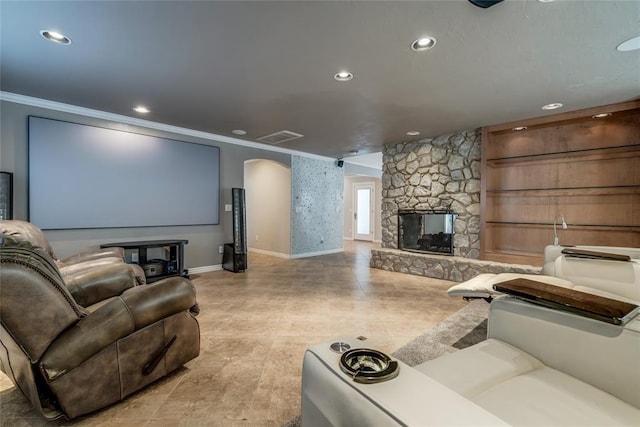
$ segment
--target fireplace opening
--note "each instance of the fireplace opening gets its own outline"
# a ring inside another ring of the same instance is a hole
[[[456,215],[453,211],[447,210],[398,210],[398,245],[399,249],[413,252],[432,253],[438,254],[453,255],[454,251],[454,223]]]

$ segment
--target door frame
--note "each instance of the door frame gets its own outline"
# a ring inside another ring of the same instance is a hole
[[[375,181],[367,181],[365,182],[354,182],[352,185],[352,211],[353,213],[351,217],[352,225],[352,237],[354,240],[369,241],[373,242],[375,238]],[[357,191],[360,188],[366,188],[370,189],[370,204],[369,208],[370,214],[370,220],[369,224],[370,232],[366,238],[361,237],[364,235],[358,235],[357,230],[357,220],[356,215],[358,206]]]

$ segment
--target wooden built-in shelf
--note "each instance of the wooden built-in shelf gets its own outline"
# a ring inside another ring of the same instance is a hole
[[[538,161],[542,159],[558,159],[567,160],[573,157],[578,157],[586,155],[603,153],[609,156],[613,153],[625,153],[637,151],[640,151],[640,144],[635,144],[631,145],[610,147],[605,147],[589,148],[566,151],[533,154],[504,157],[492,158],[487,159],[487,163],[491,165],[497,165],[502,163],[506,163],[520,161]]]
[[[600,224],[594,224],[572,223],[567,223],[568,228],[579,228],[592,227],[600,229],[612,229],[623,228],[631,230],[631,231],[637,228],[640,229],[640,227],[631,225],[622,225]],[[486,224],[502,224],[506,225],[527,226],[536,225],[553,227],[554,223],[538,223],[516,222],[487,221]],[[559,231],[561,228],[561,224],[559,221],[556,226]]]
[[[547,188],[526,188],[504,189],[499,189],[487,190],[487,193],[501,193],[506,192],[511,193],[518,192],[531,194],[535,192],[540,194],[548,196],[554,193],[565,191],[578,191],[582,193],[586,193],[586,190],[595,190],[591,193],[600,193],[604,190],[610,189],[615,190],[618,192],[622,189],[628,189],[632,191],[640,191],[640,186],[634,185],[630,185],[626,186],[622,185],[616,186],[591,186],[583,187],[585,186],[569,187]]]
[[[554,220],[561,244],[640,247],[640,100],[544,117],[521,122],[492,126],[483,129],[482,187],[481,192],[481,258],[496,261],[541,265],[544,246],[553,243],[554,235],[553,226]],[[598,119],[591,117],[600,112],[613,113],[610,117]],[[525,131],[513,131],[516,126],[529,126]],[[562,217],[567,222],[569,229],[561,229]]]

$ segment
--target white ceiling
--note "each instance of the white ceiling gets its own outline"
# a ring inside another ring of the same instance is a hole
[[[373,168],[378,170],[382,170],[383,159],[382,152],[351,156],[346,159],[346,162],[362,166]]]
[[[46,2],[0,1],[0,88],[5,91],[227,136],[236,128],[248,131],[242,139],[249,141],[285,129],[305,136],[285,143],[281,147],[337,158],[347,157],[355,149],[361,154],[380,152],[381,145],[544,115],[541,106],[553,102],[565,103],[561,112],[640,98],[640,51],[618,52],[615,46],[640,33],[640,1],[567,1],[507,0],[486,10],[464,1],[332,1],[246,2],[128,1]],[[45,41],[38,32],[51,28],[67,34],[74,43],[65,47]],[[417,53],[408,48],[412,40],[425,35],[437,37],[437,45],[430,51]],[[356,76],[351,82],[335,82],[333,75],[346,68]],[[136,103],[150,107],[152,113],[141,117],[131,109]],[[406,131],[421,131],[420,137],[408,137]]]

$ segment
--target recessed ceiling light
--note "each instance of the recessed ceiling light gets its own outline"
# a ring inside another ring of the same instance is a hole
[[[234,130],[232,130],[232,133],[236,135],[245,135],[248,133],[244,130],[238,129]]]
[[[562,107],[564,105],[561,103],[552,103],[542,106],[542,109],[545,110],[552,110],[557,109]]]
[[[555,0],[538,0],[538,2],[545,3],[552,2]]]
[[[420,134],[420,132],[418,131],[410,131],[406,132],[407,135],[412,136],[416,136]]]
[[[49,30],[43,30],[39,32],[44,38],[52,42],[64,45],[68,45],[71,44],[71,39],[65,35],[61,33],[55,31]]]
[[[341,71],[334,75],[334,79],[338,81],[349,81],[353,79],[353,74],[347,71]]]
[[[349,153],[349,154],[354,155],[358,154],[360,152],[357,150],[351,150]]]
[[[520,127],[515,127],[511,129],[514,131],[520,131],[525,130],[529,127],[525,126],[518,126]]]
[[[592,116],[592,118],[598,119],[599,118],[605,118],[611,116],[611,113],[600,113]]]
[[[150,110],[146,107],[142,105],[138,105],[133,108],[134,111],[138,113],[145,114],[150,112]]]
[[[619,51],[624,52],[629,51],[636,50],[640,49],[640,36],[636,36],[619,44],[616,49]]]
[[[436,43],[436,39],[433,37],[425,37],[416,40],[412,42],[411,47],[412,50],[417,51],[422,51],[430,49],[434,47]]]

